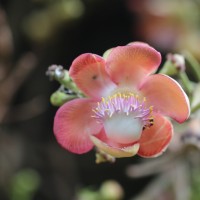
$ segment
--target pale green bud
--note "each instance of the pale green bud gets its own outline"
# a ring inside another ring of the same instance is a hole
[[[167,56],[167,60],[164,65],[162,69],[161,69],[159,73],[165,74],[171,76],[177,75],[178,73],[186,71],[185,70],[185,61],[184,56],[183,56],[179,54],[168,54]]]
[[[107,180],[109,181],[104,182],[101,187],[100,189],[100,193],[102,197],[102,199],[107,200],[121,200],[123,198],[124,194],[124,192],[121,185],[116,181],[112,180]]]
[[[51,104],[55,106],[60,106],[64,104],[64,103],[76,98],[77,98],[77,95],[73,94],[67,94],[63,92],[58,90],[58,91],[55,92],[51,95],[50,100]]]

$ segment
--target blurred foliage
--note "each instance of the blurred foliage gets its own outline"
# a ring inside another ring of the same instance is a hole
[[[168,1],[162,0],[128,0],[128,7],[130,11],[137,15],[138,22],[137,31],[139,37],[144,39],[152,44],[158,48],[162,49],[166,51],[174,51],[178,52],[186,49],[199,59],[200,55],[198,45],[196,45],[200,43],[200,36],[199,38],[200,31],[200,11],[200,4],[199,0],[173,0]]]
[[[77,200],[122,200],[124,196],[124,192],[121,186],[117,181],[111,180],[107,180],[102,183],[99,189],[100,190],[96,190],[91,188],[85,188],[79,191],[78,194]]]
[[[27,36],[32,40],[36,42],[45,42],[53,37],[58,30],[63,26],[68,26],[68,23],[72,22],[83,15],[84,11],[84,6],[81,0],[59,0],[55,1],[47,1],[45,4],[44,8],[33,11],[24,21],[23,26],[23,28]]]
[[[40,182],[40,178],[37,172],[31,169],[26,169],[19,172],[12,178],[11,191],[11,200],[29,200],[33,199],[34,193],[38,190]]]

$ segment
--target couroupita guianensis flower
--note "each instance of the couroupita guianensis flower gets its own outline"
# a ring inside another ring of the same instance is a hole
[[[87,97],[76,99],[66,103],[60,107],[56,114],[54,122],[54,132],[57,140],[60,145],[71,152],[81,154],[88,152],[95,146],[103,152],[117,158],[122,157],[130,157],[137,154],[143,157],[154,157],[160,155],[167,147],[173,135],[173,127],[170,121],[165,117],[169,117],[180,123],[184,122],[188,117],[190,112],[189,101],[185,93],[179,84],[171,78],[162,74],[154,74],[161,62],[161,54],[145,43],[135,42],[124,46],[120,46],[111,49],[105,58],[94,54],[88,53],[78,56],[73,62],[69,71],[70,76],[79,88]]]

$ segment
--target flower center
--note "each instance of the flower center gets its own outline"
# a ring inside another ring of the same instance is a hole
[[[93,116],[98,122],[103,124],[107,137],[118,143],[125,144],[135,142],[139,139],[143,130],[144,129],[153,125],[153,118],[152,114],[153,108],[152,106],[148,107],[146,105],[146,98],[141,99],[139,96],[132,93],[117,93],[113,95],[106,98],[102,98],[101,102],[97,102],[97,107],[92,111],[96,114]]]

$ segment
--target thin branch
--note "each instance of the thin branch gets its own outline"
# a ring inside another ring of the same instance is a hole
[[[131,199],[132,200],[154,200],[158,199],[158,196],[160,196],[162,192],[168,188],[170,184],[170,180],[169,175],[170,174],[166,173],[161,175],[160,176],[150,183],[144,191],[138,196]]]
[[[9,76],[1,83],[0,88],[0,96],[1,94],[0,103],[0,111],[1,109],[0,116],[0,121],[1,123],[4,119],[4,115],[5,116],[9,109],[9,106],[13,97],[20,87],[27,77],[32,71],[36,65],[36,57],[31,53],[26,53],[19,61],[11,72]]]
[[[129,177],[136,178],[143,177],[159,173],[168,170],[170,167],[171,169],[171,164],[174,159],[177,156],[173,154],[167,154],[154,160],[149,160],[139,164],[135,164],[127,168],[126,172]]]
[[[4,123],[16,122],[23,121],[30,119],[39,115],[43,113],[47,108],[48,102],[46,102],[44,97],[42,96],[38,96],[23,104],[12,107],[11,108],[7,113],[4,118]]]

